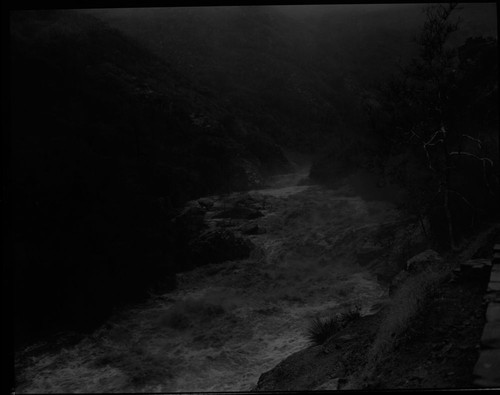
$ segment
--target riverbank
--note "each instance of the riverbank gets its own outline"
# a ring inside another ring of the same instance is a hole
[[[360,197],[347,183],[334,190],[315,185],[288,185],[279,179],[267,189],[205,197],[189,203],[176,221],[189,236],[186,248],[187,259],[198,266],[177,275],[177,290],[153,294],[149,301],[123,310],[91,334],[59,346],[25,350],[18,352],[16,366],[16,392],[151,392],[280,390],[382,387],[394,385],[383,368],[389,363],[405,366],[397,357],[399,351],[402,359],[410,346],[407,328],[398,324],[396,342],[382,354],[372,347],[381,339],[380,328],[400,316],[389,293],[392,280],[403,271],[407,260],[428,247],[424,231],[420,223],[415,224],[390,202]],[[450,318],[467,316],[478,309],[476,303],[482,283],[474,285],[464,295],[456,294],[461,288],[449,281],[453,266],[476,255],[488,243],[486,234],[480,237],[456,255],[444,256],[448,273],[410,278],[399,288],[422,290],[417,297],[426,301],[428,285],[438,285],[436,292],[443,292],[443,301],[450,299],[449,310],[462,305],[461,297],[473,304],[461,315],[450,311]],[[312,319],[328,319],[353,308],[358,309],[360,317],[321,346],[310,347],[307,331]],[[448,343],[441,346],[436,336],[423,333],[422,338],[431,340],[413,346],[439,354],[447,352]],[[405,319],[412,331],[418,331],[421,311],[417,302]],[[410,297],[402,295],[399,299],[405,312]],[[297,183],[297,175],[287,174],[282,178]],[[479,321],[469,327],[472,332],[481,325]],[[371,364],[367,356],[378,356]],[[465,329],[464,336],[474,337]],[[446,373],[460,370],[454,367]]]
[[[256,390],[262,391],[279,390],[389,389],[473,388],[473,370],[479,355],[481,333],[484,327],[486,306],[483,299],[489,276],[488,270],[478,270],[475,275],[454,276],[453,268],[470,259],[480,260],[490,258],[492,245],[500,230],[498,226],[491,226],[482,232],[458,254],[451,254],[445,257],[446,267],[435,286],[429,287],[427,292],[420,295],[423,303],[407,323],[406,327],[386,340],[386,346],[376,348],[374,344],[380,343],[382,327],[398,328],[395,324],[402,312],[409,310],[401,294],[396,293],[392,301],[401,307],[391,309],[390,305],[376,315],[362,318],[336,334],[323,345],[307,348],[291,356],[271,370],[260,377]],[[408,278],[406,288],[412,287],[416,280]]]
[[[315,317],[328,317],[358,305],[362,316],[372,315],[388,296],[379,278],[387,278],[401,270],[398,264],[419,250],[424,240],[421,229],[406,218],[391,203],[380,201],[365,201],[347,187],[331,190],[312,185],[284,185],[280,182],[267,189],[202,198],[188,203],[180,221],[193,235],[186,251],[191,261],[204,264],[177,275],[178,288],[174,291],[153,295],[150,301],[126,310],[107,321],[103,326],[75,344],[66,346],[59,350],[48,348],[39,352],[19,352],[17,367],[17,392],[198,391],[248,390],[255,386],[260,375],[288,356],[307,347],[307,325]],[[248,256],[227,256],[228,245],[241,252],[240,245],[249,247]]]

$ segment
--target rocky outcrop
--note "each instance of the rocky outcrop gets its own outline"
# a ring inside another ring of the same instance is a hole
[[[396,275],[392,278],[389,287],[389,294],[393,295],[396,290],[411,276],[430,268],[437,268],[439,264],[443,263],[443,260],[439,253],[431,249],[428,249],[418,254],[407,260],[406,267],[402,270]]]
[[[409,272],[414,273],[419,272],[423,270],[432,266],[437,265],[443,261],[443,260],[439,253],[431,249],[422,252],[411,258],[407,261],[406,270]]]
[[[208,210],[213,207],[214,204],[214,200],[209,198],[204,197],[197,200],[198,204],[203,208],[207,210]]]
[[[365,352],[369,346],[379,319],[378,315],[364,316],[353,322],[333,336],[323,345],[310,347],[291,355],[269,371],[262,374],[254,391],[289,391],[339,389],[345,384],[345,379],[352,371],[356,369],[364,362]]]
[[[196,238],[188,243],[188,247],[190,252],[190,262],[196,266],[211,263],[217,263],[229,260],[243,259],[248,257],[252,249],[252,245],[250,241],[236,235],[232,232],[226,229],[217,229],[213,230],[208,230],[204,232]]]
[[[249,220],[254,219],[264,216],[259,210],[251,209],[253,208],[244,207],[238,206],[240,207],[234,207],[223,211],[217,214],[214,218],[221,218],[244,219]]]
[[[188,202],[179,214],[173,219],[172,223],[177,235],[177,242],[175,247],[178,251],[178,255],[182,257],[183,265],[183,270],[207,264],[248,258],[255,246],[250,240],[251,236],[266,233],[266,229],[256,220],[264,216],[266,212],[266,197],[256,195],[246,192],[239,192],[226,195],[205,197]]]

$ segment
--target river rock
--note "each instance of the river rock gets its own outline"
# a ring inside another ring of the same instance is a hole
[[[208,210],[212,208],[214,206],[214,202],[212,199],[205,197],[206,198],[201,198],[197,200],[198,204],[204,209]]]
[[[435,265],[441,263],[443,260],[439,253],[431,249],[422,252],[416,255],[407,261],[406,270],[409,272],[418,272]]]
[[[249,220],[258,218],[263,216],[262,212],[256,209],[245,207],[238,206],[223,211],[215,215],[214,218],[223,218],[240,219],[244,219]]]
[[[249,257],[252,247],[251,242],[235,235],[231,232],[225,229],[215,229],[206,231],[191,241],[188,246],[191,263],[196,266],[212,263],[217,263],[229,260],[243,259]]]

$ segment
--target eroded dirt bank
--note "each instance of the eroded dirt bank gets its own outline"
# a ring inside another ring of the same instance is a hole
[[[57,352],[30,353],[29,349],[18,355],[17,374],[17,392],[76,392],[209,391],[248,390],[254,388],[261,374],[271,369],[287,357],[307,347],[306,329],[312,317],[327,317],[354,306],[361,308],[362,320],[371,320],[387,296],[387,285],[383,280],[395,275],[403,262],[425,243],[421,228],[404,218],[392,204],[380,201],[365,201],[346,186],[331,191],[318,186],[296,186],[277,183],[266,190],[204,198],[187,205],[203,207],[202,218],[208,231],[225,230],[252,246],[249,258],[205,265],[178,275],[178,290],[152,298],[150,302],[124,312],[74,346],[69,346]],[[254,213],[248,217],[228,213]],[[364,343],[353,339],[358,348]],[[298,181],[290,175],[293,183]]]

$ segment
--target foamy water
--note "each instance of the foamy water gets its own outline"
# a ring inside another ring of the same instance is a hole
[[[33,359],[30,366],[18,375],[21,382],[16,392],[144,392],[249,390],[255,386],[260,375],[288,356],[308,346],[305,332],[310,319],[317,316],[328,317],[357,304],[365,315],[385,294],[373,275],[356,263],[355,250],[372,227],[380,223],[399,219],[396,210],[387,203],[373,202],[368,203],[357,197],[342,196],[338,191],[329,191],[317,186],[283,186],[250,193],[257,198],[265,194],[269,205],[264,217],[254,220],[268,233],[249,237],[257,248],[249,259],[204,266],[179,276],[179,288],[112,320],[76,346],[63,350],[56,355],[46,354]]]

